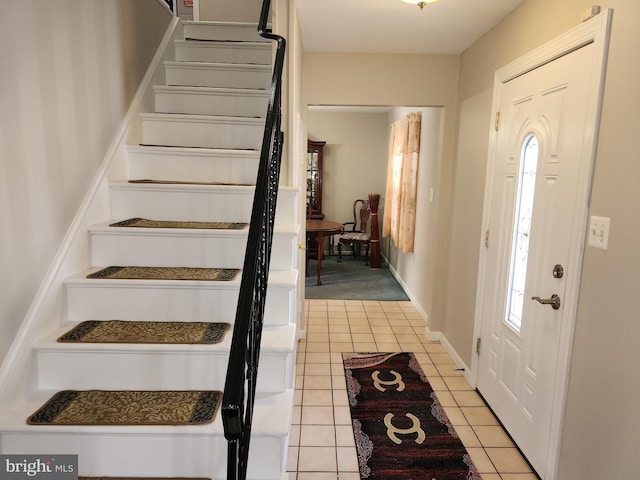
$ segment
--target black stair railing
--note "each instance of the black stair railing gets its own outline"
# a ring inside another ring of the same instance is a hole
[[[281,130],[282,76],[286,43],[284,38],[274,34],[267,27],[270,10],[270,0],[264,0],[258,28],[260,36],[275,41],[277,46],[264,134],[262,145],[247,244],[228,366],[221,410],[225,436],[228,442],[227,480],[246,480],[261,340],[270,260],[282,153],[283,137]]]

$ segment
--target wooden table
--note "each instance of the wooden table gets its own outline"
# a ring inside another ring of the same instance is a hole
[[[324,238],[328,235],[340,233],[342,230],[342,224],[333,221],[312,219],[306,219],[306,228],[307,236],[312,236],[316,237],[317,243],[317,285],[322,285],[321,280],[321,270],[324,247]]]

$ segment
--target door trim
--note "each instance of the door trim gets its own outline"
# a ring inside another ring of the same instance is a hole
[[[556,480],[568,383],[585,242],[588,223],[588,209],[596,151],[610,33],[613,11],[609,9],[496,71],[494,81],[492,108],[492,118],[496,118],[502,85],[513,79],[589,44],[595,45],[591,68],[593,82],[590,89],[588,112],[589,124],[595,125],[594,129],[586,132],[583,144],[584,152],[590,161],[585,161],[579,171],[578,204],[584,206],[574,211],[574,228],[571,235],[572,252],[569,263],[573,265],[571,275],[567,277],[563,315],[559,344],[558,371],[555,382],[551,428],[546,470],[538,473],[546,480]],[[479,370],[479,360],[476,351],[476,340],[481,336],[486,264],[485,232],[489,229],[489,209],[491,201],[493,176],[497,137],[493,122],[491,122],[482,224],[474,324],[473,348],[469,379],[473,387],[477,386]]]

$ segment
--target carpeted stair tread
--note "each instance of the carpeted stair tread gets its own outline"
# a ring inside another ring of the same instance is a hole
[[[87,278],[92,279],[118,279],[141,280],[184,280],[207,281],[230,281],[234,279],[240,270],[232,268],[211,268],[189,267],[153,267],[131,266],[108,266],[88,275]]]
[[[131,227],[146,228],[191,229],[231,230],[242,230],[248,227],[248,223],[238,222],[212,222],[190,221],[178,221],[156,220],[152,220],[144,218],[132,218],[113,223],[108,226],[113,227]]]
[[[106,426],[127,425],[192,425],[210,423],[214,420],[223,394],[218,391],[141,391],[123,390],[119,391],[97,390],[65,390],[56,393],[39,409],[26,420],[29,425],[102,425]]]
[[[170,185],[197,185],[220,186],[255,186],[254,184],[244,183],[216,182],[194,181],[163,180],[145,179],[134,179],[127,182],[137,184],[147,184]]]
[[[58,342],[67,343],[120,343],[143,344],[216,344],[222,341],[230,327],[229,323],[199,322],[173,322],[108,320],[102,321],[91,320],[80,323],[58,338]]]

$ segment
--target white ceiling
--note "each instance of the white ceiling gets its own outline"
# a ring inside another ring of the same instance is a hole
[[[303,49],[307,52],[447,54],[460,53],[505,17],[525,0],[441,0],[425,6],[422,10],[416,5],[406,3],[400,0],[296,0],[302,36]]]

